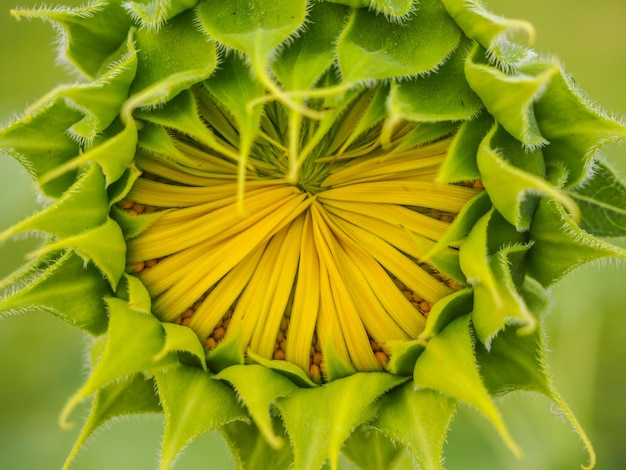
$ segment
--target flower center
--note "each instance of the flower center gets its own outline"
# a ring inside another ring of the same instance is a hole
[[[190,326],[210,351],[229,338],[236,339],[243,351],[251,351],[264,358],[290,361],[308,372],[312,379],[321,382],[329,354],[357,371],[381,371],[389,360],[388,341],[417,339],[433,304],[459,286],[421,259],[444,234],[464,204],[478,192],[472,187],[436,183],[435,178],[452,138],[445,135],[433,142],[414,144],[421,124],[405,122],[391,124],[381,118],[366,126],[374,89],[357,94],[348,107],[329,119],[318,120],[300,116],[293,120],[293,111],[276,102],[265,104],[258,132],[246,158],[234,159],[229,153],[241,152],[242,138],[233,119],[202,92],[197,93],[203,120],[216,138],[223,153],[170,130],[170,138],[180,155],[177,160],[141,153],[135,161],[143,173],[126,199],[119,204],[130,215],[154,218],[146,230],[128,241],[128,270],[142,279],[153,299],[153,313],[162,320]]]

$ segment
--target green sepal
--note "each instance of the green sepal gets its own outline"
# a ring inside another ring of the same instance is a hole
[[[65,322],[95,336],[102,334],[106,331],[108,320],[103,298],[111,293],[109,285],[95,266],[91,263],[87,263],[69,249],[48,265],[44,267],[42,272],[38,269],[31,273],[34,277],[26,276],[13,280],[12,293],[0,300],[0,316],[36,309],[45,311],[59,318]]]
[[[446,232],[441,238],[424,256],[424,260],[429,260],[445,247],[458,245],[465,239],[479,219],[489,212],[492,207],[491,200],[486,192],[480,192],[466,203]],[[464,273],[465,277],[468,275]]]
[[[425,347],[423,342],[416,340],[411,341],[401,340],[387,341],[384,345],[385,350],[389,355],[389,361],[384,369],[391,374],[401,376],[410,376],[414,368],[415,362]]]
[[[626,235],[626,185],[620,181],[612,169],[604,162],[596,161],[591,176],[580,185],[569,192],[569,196],[577,202],[581,214],[580,227],[588,233],[598,236],[613,237]]]
[[[237,462],[237,468],[249,470],[283,470],[292,466],[294,459],[290,445],[283,445],[279,450],[271,447],[255,425],[248,423],[243,420],[238,420],[226,424],[219,429],[228,443]],[[288,441],[288,437],[279,418],[275,417],[272,420],[273,428],[277,430],[278,438]]]
[[[78,144],[67,134],[67,130],[82,117],[81,113],[69,108],[62,98],[58,98],[40,108],[27,111],[22,118],[0,129],[0,147],[4,153],[17,159],[34,179],[38,179],[43,175],[74,157],[79,153],[80,149]],[[76,169],[40,186],[45,195],[59,199],[76,180]]]
[[[320,338],[322,345],[322,349],[324,352],[324,366],[321,370],[326,381],[331,382],[343,378],[349,377],[357,372],[354,366],[350,363],[346,361],[346,357],[339,351],[337,346],[332,338]]]
[[[490,57],[500,65],[506,68],[516,66],[534,58],[535,54],[532,50],[522,45],[510,42],[506,37],[511,34],[520,31],[525,33],[531,43],[534,37],[534,29],[532,25],[525,21],[505,18],[494,14],[487,10],[482,0],[441,0],[447,11],[454,20],[463,31],[467,37],[476,41],[489,52]]]
[[[111,207],[122,200],[129,192],[132,188],[135,182],[141,174],[141,171],[136,167],[134,163],[131,163],[117,181],[110,184],[107,188],[109,203],[109,207]]]
[[[112,219],[107,218],[105,223],[86,231],[51,242],[33,252],[28,256],[42,256],[48,253],[69,248],[74,250],[85,262],[92,261],[105,276],[112,288],[116,288],[117,284],[125,269],[126,245],[121,229]]]
[[[447,14],[439,0],[422,0],[416,14],[399,24],[390,21],[384,16],[374,11],[363,9],[354,10],[348,23],[337,43],[337,57],[344,84],[349,84],[400,77],[416,76],[435,69],[443,62],[458,45],[462,32]]]
[[[419,357],[415,366],[413,378],[413,383],[415,387],[441,392],[457,400],[463,401],[471,405],[483,413],[486,418],[493,424],[505,443],[516,456],[521,457],[521,451],[510,435],[499,413],[481,379],[474,357],[473,343],[470,331],[470,315],[466,315],[451,322],[438,334],[431,338],[428,342],[426,348]]]
[[[238,142],[232,142],[238,147],[239,159],[239,172],[240,190],[243,191],[243,184],[245,180],[246,165],[253,142],[258,133],[261,116],[263,112],[263,107],[255,106],[250,109],[248,104],[265,95],[265,89],[258,81],[253,79],[249,66],[245,63],[243,58],[235,54],[230,54],[221,61],[219,71],[203,83],[205,87],[230,115],[234,116],[238,133]],[[243,200],[243,194],[239,195]]]
[[[274,429],[272,416],[269,412],[278,398],[287,396],[295,390],[296,386],[292,381],[262,365],[236,365],[225,368],[216,376],[217,379],[224,380],[230,383],[236,391],[239,398],[244,404],[266,442],[274,449],[280,449],[284,444],[283,439],[277,435]]]
[[[108,197],[105,187],[104,177],[98,165],[92,165],[80,175],[76,181],[57,201],[23,221],[14,225],[0,234],[0,243],[21,232],[32,231],[44,232],[58,238],[71,237],[103,224],[107,220],[108,208]]]
[[[557,202],[543,199],[540,203],[534,217],[530,232],[530,236],[534,243],[527,255],[527,272],[545,287],[551,286],[566,275],[584,264],[607,258],[615,258],[626,259],[626,250],[598,239],[583,230],[573,222],[571,218]]]
[[[306,14],[306,2],[302,0],[232,0],[228,2],[224,2],[217,0],[209,0],[200,3],[197,8],[197,17],[201,25],[208,33],[212,37],[224,45],[244,53],[250,58],[255,72],[262,72],[256,77],[262,81],[267,81],[267,62],[271,54],[280,44],[291,36],[301,26]]]
[[[247,416],[230,387],[201,369],[176,362],[170,367],[158,370],[155,374],[155,379],[159,396],[165,417],[165,430],[163,439],[160,469],[165,470],[169,469],[182,449],[188,445],[192,440],[206,433],[238,420],[247,420]]]
[[[272,63],[272,69],[278,79],[286,90],[305,90],[311,88],[331,65],[335,58],[335,42],[345,25],[345,18],[348,12],[347,8],[335,4],[318,2],[312,4],[308,13],[306,29],[305,33],[298,36],[286,47],[281,49]]]
[[[173,364],[178,362],[176,355],[169,355],[157,362],[153,359],[162,351],[165,341],[165,334],[160,322],[152,315],[139,312],[130,308],[127,301],[110,297],[105,299],[109,312],[109,323],[106,340],[101,356],[90,376],[85,383],[66,403],[61,414],[60,420],[62,424],[67,425],[67,418],[79,403],[90,395],[111,382],[126,376],[140,372],[153,371]]]
[[[474,290],[474,303],[473,322],[478,340],[488,347],[494,336],[510,322],[522,325],[530,332],[535,328],[536,322],[518,291],[520,276],[524,271],[524,258],[531,246],[522,235],[506,222],[498,212],[492,210],[477,222],[461,247],[459,255],[461,266]]]
[[[82,447],[98,428],[109,421],[138,414],[160,413],[162,411],[158,396],[155,392],[154,380],[147,378],[142,374],[138,373],[125,378],[119,381],[108,384],[96,392],[89,414],[74,445],[63,466],[63,470],[68,470]]]
[[[142,282],[136,277],[126,273],[124,273],[116,291],[116,297],[128,301],[128,308],[146,314],[151,314],[151,300],[150,295]]]
[[[396,465],[405,448],[396,445],[381,433],[371,428],[362,426],[353,431],[344,444],[342,450],[343,454],[351,460],[359,470],[364,470],[397,469]]]
[[[406,119],[411,121],[428,122],[467,120],[477,115],[482,108],[482,102],[469,86],[465,78],[464,65],[469,47],[469,41],[462,40],[452,55],[436,72],[414,78],[410,80],[393,82],[388,102],[391,117],[398,119]]]
[[[148,110],[137,110],[134,114],[141,119],[155,125],[162,126],[169,129],[178,131],[195,139],[199,142],[209,147],[219,151],[223,148],[218,142],[216,136],[209,130],[204,122],[200,117],[198,110],[198,105],[192,91],[183,91],[166,103],[159,107]],[[181,152],[177,152],[178,158],[174,161],[185,164],[193,168],[199,165],[192,160],[185,157]],[[156,149],[160,148],[164,151],[167,151],[167,147],[162,147],[165,145],[164,138],[164,130],[159,130],[154,126],[151,134],[158,134],[160,147]],[[167,156],[175,156],[168,153]],[[153,141],[154,144],[158,143]]]
[[[476,46],[465,66],[466,78],[471,87],[481,99],[489,112],[508,132],[525,145],[529,147],[541,146],[548,143],[547,137],[542,135],[535,113],[534,104],[544,92],[550,81],[559,74],[560,68],[558,64],[551,62],[536,62],[525,66],[518,72],[509,75],[494,67],[484,62],[485,51]]]
[[[332,381],[321,387],[311,388],[298,388],[288,396],[277,400],[277,405],[292,445],[295,468],[302,470],[318,470],[329,457],[331,469],[337,469],[337,461],[341,446],[355,428],[371,417],[368,408],[382,395],[408,379],[404,377],[400,377],[385,373],[357,373],[350,376]]]
[[[191,9],[199,0],[151,0],[149,1],[129,1],[124,3],[124,7],[133,19],[149,29],[158,29],[164,23],[185,10]]]
[[[206,361],[204,348],[193,330],[185,326],[165,322],[161,324],[165,332],[165,342],[160,353],[152,359],[157,362],[172,352],[177,352],[182,362],[190,362],[196,366],[200,366],[203,370],[207,371]]]
[[[138,151],[135,159],[140,167],[140,161],[142,157],[153,159],[151,158],[164,159],[170,162],[175,161],[179,161],[184,158],[181,153],[174,145],[171,137],[163,126],[146,121],[142,121],[139,127],[138,138]]]
[[[548,83],[545,91],[535,105],[535,113],[541,132],[550,143],[543,151],[547,168],[564,165],[566,180],[562,182],[568,189],[581,183],[589,174],[592,169],[594,155],[601,146],[611,143],[623,142],[626,138],[626,125],[612,119],[586,102],[571,80],[559,68],[559,73]]]
[[[493,341],[489,351],[479,344],[476,345],[476,356],[484,382],[490,393],[494,395],[502,395],[512,391],[522,390],[541,393],[551,400],[571,426],[581,440],[589,457],[589,465],[582,468],[590,469],[595,466],[596,456],[592,445],[583,429],[573,413],[560,395],[553,382],[551,374],[546,363],[545,342],[545,335],[540,327],[530,334],[521,335],[513,328],[507,328],[498,335]],[[526,297],[529,304],[541,304],[537,310],[545,310],[547,306],[547,296],[540,286],[534,285],[527,290]],[[535,297],[534,301],[531,296]]]
[[[482,112],[474,119],[464,122],[460,127],[451,144],[446,157],[441,167],[437,176],[437,180],[442,183],[455,183],[481,180],[481,176],[476,159],[477,151],[484,137],[493,126],[493,117],[486,112]]]
[[[309,388],[318,386],[318,384],[312,381],[303,369],[294,364],[284,360],[279,360],[267,359],[255,353],[249,349],[246,354],[247,364],[258,364],[276,373],[289,379],[291,382],[300,387]]]
[[[62,57],[67,59],[83,73],[90,77],[95,77],[110,57],[125,41],[132,22],[124,10],[121,1],[96,0],[86,6],[75,8],[62,7],[58,8],[43,8],[36,10],[15,10],[11,13],[17,18],[38,18],[51,23],[60,29],[59,39],[63,53]]]
[[[425,122],[417,123],[416,127],[406,136],[392,152],[399,152],[414,147],[422,146],[442,140],[457,133],[462,123],[451,121],[444,121],[442,122]]]
[[[441,299],[434,304],[429,313],[425,327],[419,338],[420,343],[425,346],[426,342],[443,330],[448,324],[457,319],[471,313],[473,304],[473,289],[461,289]]]
[[[521,144],[502,129],[499,125],[495,125],[482,142],[478,150],[477,161],[482,177],[483,184],[489,195],[494,206],[503,217],[520,231],[528,231],[540,196],[544,196],[557,200],[566,207],[574,218],[578,218],[579,210],[575,202],[565,193],[544,179],[545,171],[543,156],[541,149],[529,150],[524,149]]]
[[[131,163],[133,159],[137,143],[137,129],[135,124],[132,120],[124,124],[118,119],[94,140],[94,144],[83,152],[76,152],[73,157],[46,172],[39,179],[41,184],[46,184],[59,178],[63,178],[66,173],[72,173],[77,169],[89,163],[97,163],[101,168],[105,176],[107,186],[118,180],[124,173]]]
[[[477,338],[489,348],[494,337],[509,324],[519,325],[518,333],[523,334],[533,331],[536,327],[536,321],[518,290],[512,270],[519,267],[521,262],[519,259],[524,257],[531,245],[526,243],[525,245],[513,245],[503,248],[493,255],[489,261],[489,266],[498,282],[498,296],[494,297],[493,293],[480,284],[474,287],[474,309],[472,319]]]
[[[378,430],[388,438],[406,448],[417,462],[422,470],[442,470],[444,442],[456,411],[457,401],[449,396],[435,391],[414,388],[414,384],[410,382],[398,387],[390,392],[383,398],[377,418],[367,425]]]
[[[231,366],[244,364],[245,360],[244,349],[241,343],[241,336],[240,332],[226,338],[219,343],[216,348],[207,353],[207,364],[210,370],[217,373],[226,368]]]
[[[350,147],[357,139],[370,130],[378,123],[382,122],[388,116],[387,107],[387,101],[389,93],[389,87],[383,84],[373,89],[366,89],[356,102],[346,114],[346,122],[355,123],[353,130],[349,136],[340,132],[335,135],[333,143],[329,147],[328,152],[332,153],[336,151],[341,153]],[[400,151],[400,146],[393,150]],[[341,141],[341,147],[338,146]]]
[[[153,107],[170,100],[181,92],[209,77],[213,72],[217,64],[216,44],[195,28],[189,26],[196,20],[192,10],[176,16],[156,30],[146,28],[137,30],[135,37],[138,57],[137,77],[133,83],[131,90],[132,95],[126,104],[123,112],[130,112],[139,107]]]
[[[436,243],[424,238],[416,240],[416,245],[420,247],[427,254],[419,260],[426,262],[434,267],[443,275],[456,281],[461,284],[467,284],[466,278],[460,267],[458,249],[450,248],[442,244]]]
[[[117,52],[114,57],[109,58],[109,65],[92,82],[76,84],[60,87],[52,91],[52,95],[65,97],[69,106],[84,114],[83,119],[70,127],[68,131],[79,143],[90,142],[116,119],[122,105],[128,96],[129,90],[137,69],[137,57],[133,42],[133,35],[129,34],[126,45]]]
[[[159,211],[147,214],[135,215],[129,215],[125,210],[115,207],[111,207],[111,217],[118,223],[122,230],[126,239],[129,240],[138,236],[151,225],[162,216],[171,211]]]

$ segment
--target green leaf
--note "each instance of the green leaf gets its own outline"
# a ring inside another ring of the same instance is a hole
[[[525,21],[505,18],[494,14],[487,10],[482,0],[441,0],[447,11],[463,31],[467,37],[476,41],[489,51],[489,55],[504,67],[514,67],[518,64],[522,64],[535,57],[535,53],[530,49],[522,45],[510,42],[506,37],[512,33],[523,31],[526,35],[530,44],[534,39],[534,28],[529,22]]]
[[[338,60],[343,82],[350,84],[360,82],[400,77],[415,76],[436,69],[458,45],[461,32],[438,0],[422,0],[419,4],[416,13],[400,24],[391,22],[384,16],[365,9],[354,10],[345,30],[339,39],[337,47]]]
[[[155,389],[153,380],[145,377],[141,374],[135,374],[122,380],[110,384],[97,391],[87,419],[62,469],[68,470],[79,451],[92,434],[105,423],[115,418],[137,414],[158,413],[162,411]]]
[[[122,177],[134,158],[137,142],[137,129],[135,123],[131,120],[125,124],[117,120],[95,140],[94,145],[84,152],[78,152],[71,158],[48,171],[39,178],[41,184],[46,184],[64,176],[68,172],[72,172],[84,165],[94,162],[100,166],[105,176],[107,186]]]
[[[251,147],[259,131],[261,116],[263,112],[263,107],[257,106],[250,108],[249,103],[265,95],[265,89],[259,82],[252,77],[250,69],[241,56],[231,54],[221,61],[219,71],[209,79],[205,81],[204,85],[219,102],[228,115],[234,116],[239,136],[238,148],[239,162],[240,199],[243,199],[243,192],[248,159]]]
[[[535,318],[530,313],[523,299],[517,290],[518,275],[524,271],[523,259],[530,246],[525,240],[524,236],[518,234],[513,227],[507,224],[497,212],[492,210],[478,221],[461,247],[459,255],[461,266],[474,290],[474,310],[472,318],[477,338],[488,347],[493,337],[510,322],[523,325],[528,331],[532,331],[536,325]]]
[[[530,234],[534,243],[527,255],[527,269],[529,274],[541,283],[544,287],[548,287],[579,267],[585,264],[606,258],[615,258],[626,259],[626,250],[612,245],[598,239],[586,232],[576,225],[557,202],[548,200],[542,200],[539,205],[532,224]]]
[[[141,119],[152,124],[150,137],[152,145],[158,145],[162,152],[170,152],[171,141],[165,141],[167,135],[165,129],[158,129],[155,125],[162,126],[171,130],[175,130],[189,136],[215,150],[224,151],[224,146],[219,144],[215,136],[200,117],[196,100],[192,91],[184,91],[160,107],[148,110],[137,110],[135,114]],[[193,168],[198,167],[197,163],[186,157],[180,152],[168,153],[164,155],[179,157],[174,161]],[[158,142],[153,138],[157,133]],[[238,154],[233,154],[235,160]]]
[[[465,66],[466,77],[470,86],[481,99],[489,112],[508,132],[529,148],[547,144],[548,140],[542,134],[535,115],[534,105],[553,78],[559,74],[560,70],[558,64],[550,62],[536,62],[524,67],[523,71],[508,74],[484,62],[484,50],[476,46]]]
[[[312,381],[306,372],[297,365],[284,360],[267,359],[255,353],[249,349],[246,353],[246,359],[249,364],[258,364],[282,376],[287,378],[294,384],[299,387],[309,388],[318,386],[318,384]]]
[[[353,429],[371,416],[368,410],[371,404],[386,392],[404,382],[406,378],[384,373],[357,373],[350,376],[332,381],[321,387],[313,388],[299,388],[288,396],[277,401],[281,416],[291,442],[294,455],[295,468],[302,470],[318,470],[330,456],[330,467],[337,470],[337,458],[342,445]]]
[[[0,235],[0,243],[21,232],[30,231],[41,231],[59,238],[70,237],[102,224],[107,220],[108,206],[108,196],[106,191],[104,177],[98,165],[92,165],[84,171],[73,185],[61,198],[49,206],[25,220],[12,226]]]
[[[0,130],[0,147],[4,153],[17,159],[32,176],[36,179],[76,156],[80,150],[78,144],[67,135],[67,130],[75,123],[81,119],[81,113],[68,107],[61,97],[41,107],[27,111],[21,119],[10,124]],[[54,198],[59,198],[76,180],[76,170],[64,174],[59,178],[41,185],[44,194]]]
[[[314,85],[331,65],[335,58],[335,42],[345,25],[345,18],[348,12],[347,8],[335,4],[318,2],[311,5],[308,16],[305,32],[296,37],[288,46],[281,48],[277,56],[272,63],[272,69],[278,79],[287,90],[306,90]]]
[[[228,367],[236,365],[241,365],[245,363],[244,347],[242,346],[241,335],[240,333],[236,333],[231,336],[226,338],[218,344],[216,348],[208,352],[207,357],[207,363],[211,371],[218,372]]]
[[[443,330],[428,341],[425,351],[419,357],[414,368],[414,386],[421,388],[441,392],[457,400],[463,401],[473,406],[483,413],[494,426],[510,450],[517,456],[521,456],[521,451],[510,435],[497,409],[493,403],[483,383],[474,359],[474,353],[470,331],[470,316],[466,315],[451,322]]]
[[[466,57],[468,53],[469,41],[462,40],[453,55],[435,72],[409,80],[392,83],[388,104],[390,115],[395,118],[423,122],[465,120],[475,117],[482,108],[482,102],[469,86],[465,78],[464,65]]]
[[[96,0],[86,6],[75,8],[60,7],[54,8],[42,8],[35,10],[15,10],[11,13],[17,18],[38,18],[49,22],[60,28],[59,41],[65,57],[71,61],[80,71],[91,77],[95,77],[110,57],[126,40],[132,22],[124,10],[120,1]]]
[[[199,4],[197,11],[200,23],[212,37],[228,47],[244,53],[252,60],[255,71],[267,65],[267,60],[274,49],[293,34],[301,25],[304,20],[306,12],[306,3],[302,0],[232,0],[228,2],[217,0],[208,0]]]
[[[160,322],[150,314],[141,313],[130,308],[127,301],[115,298],[107,298],[106,303],[109,310],[109,326],[107,332],[106,342],[101,356],[90,376],[85,383],[66,403],[61,414],[60,421],[66,425],[70,414],[80,402],[99,389],[120,378],[140,372],[154,371],[177,362],[176,355],[170,355],[159,362],[153,360],[162,350],[165,339],[165,334]]]
[[[198,368],[177,363],[171,367],[157,371],[155,375],[156,384],[166,420],[163,441],[160,469],[165,470],[171,467],[180,451],[194,439],[210,431],[237,420],[247,419],[245,413],[239,404],[232,389],[227,385],[217,380],[210,374]]]
[[[274,431],[272,416],[269,412],[278,398],[287,396],[295,390],[296,386],[287,378],[282,376],[263,366],[251,364],[253,365],[234,365],[221,371],[215,378],[229,382],[235,389],[240,399],[246,407],[266,442],[274,449],[280,449],[284,444],[283,440]]]
[[[579,184],[589,175],[595,154],[600,147],[609,143],[622,142],[626,139],[626,125],[612,119],[586,102],[571,80],[560,70],[548,84],[545,91],[535,105],[535,113],[541,132],[550,143],[543,151],[547,167],[565,166],[566,179],[560,183],[570,188]]]
[[[426,346],[426,342],[439,333],[450,323],[458,318],[463,317],[471,313],[473,302],[473,291],[470,289],[462,289],[444,297],[434,304],[429,314],[425,328],[419,338],[423,346]]]
[[[132,95],[125,107],[129,115],[136,107],[156,106],[170,100],[182,91],[207,78],[213,73],[217,64],[216,44],[195,28],[189,26],[195,22],[194,12],[190,10],[173,18],[157,30],[145,28],[137,30],[136,37],[138,60],[137,77],[131,89]]]
[[[455,414],[457,401],[449,396],[431,390],[415,389],[413,383],[409,382],[394,389],[383,398],[378,416],[370,425],[392,440],[407,448],[422,470],[442,470],[442,456],[445,439]],[[388,468],[384,466],[379,468]]]
[[[124,3],[124,8],[128,10],[131,16],[136,20],[140,22],[149,29],[160,28],[162,24],[182,12],[193,7],[199,0],[151,0],[146,2],[129,1]]]
[[[78,256],[70,251],[66,251],[61,256],[33,278],[27,277],[22,280],[23,286],[16,289],[10,294],[0,300],[0,316],[34,309],[43,310],[59,318],[69,324],[85,331],[93,335],[101,335],[106,329],[108,320],[103,298],[111,293],[110,288],[100,273],[91,263],[87,264]],[[18,284],[19,280],[13,284]]]
[[[120,226],[124,234],[125,239],[128,240],[136,237],[139,235],[163,215],[169,212],[167,210],[144,214],[136,215],[130,215],[124,210],[114,206],[111,209],[111,216]]]
[[[125,273],[123,276],[116,292],[118,298],[128,301],[128,308],[142,313],[151,314],[151,298],[143,283],[136,277]]]
[[[166,322],[161,324],[165,331],[165,342],[160,353],[155,356],[153,360],[157,361],[165,357],[172,352],[176,352],[184,354],[183,359],[190,358],[196,366],[200,366],[203,370],[207,370],[204,348],[193,330],[189,327]]]
[[[476,159],[478,149],[485,136],[493,126],[493,119],[491,115],[485,112],[481,112],[477,118],[463,123],[456,134],[451,144],[446,157],[439,171],[437,178],[441,183],[454,183],[480,180],[481,176]]]
[[[101,225],[76,235],[70,236],[48,244],[30,254],[30,256],[42,256],[48,253],[68,248],[72,249],[86,261],[92,261],[106,277],[111,287],[115,289],[124,271],[126,262],[126,244],[121,229],[112,219],[108,218],[105,223]]]
[[[107,188],[109,199],[109,207],[113,206],[124,198],[132,188],[135,182],[141,174],[141,172],[134,163],[131,163],[117,181],[110,184]]]
[[[133,42],[132,34],[129,35],[126,45],[112,57],[109,58],[109,64],[97,77],[94,81],[86,83],[79,83],[58,88],[51,93],[56,96],[63,96],[69,101],[70,106],[84,113],[84,118],[69,129],[72,136],[80,142],[90,142],[116,119],[122,105],[128,96],[129,90],[137,69],[137,57]]]
[[[242,420],[238,420],[226,424],[219,429],[223,435],[231,448],[233,454],[237,461],[237,468],[249,470],[279,470],[291,468],[293,461],[293,454],[289,445],[285,445],[278,449],[271,447],[255,425],[247,423]],[[272,421],[274,429],[278,430],[278,435],[281,439],[288,440],[287,436],[279,418],[274,417]]]
[[[431,249],[423,258],[428,260],[445,247],[450,245],[455,246],[465,239],[479,219],[485,215],[492,207],[491,200],[486,192],[480,192],[466,203],[454,221],[439,241]]]
[[[569,194],[579,206],[581,214],[580,227],[584,230],[596,236],[626,236],[626,186],[604,162],[596,162],[592,174],[584,183],[570,191]]]
[[[485,138],[478,149],[477,161],[482,177],[482,181],[494,206],[505,219],[521,231],[528,231],[540,196],[552,198],[564,205],[576,220],[579,216],[579,209],[575,202],[565,193],[544,179],[545,169],[541,150],[525,150],[520,143],[511,137],[496,124]]]
[[[397,446],[390,440],[381,433],[368,427],[360,427],[355,430],[346,441],[342,449],[343,453],[361,470],[370,470],[391,469],[395,468],[395,464],[404,451],[403,447]]]
[[[482,377],[491,394],[502,394],[517,390],[535,391],[543,394],[549,398],[572,427],[581,440],[589,456],[589,465],[582,468],[590,469],[595,466],[596,456],[592,445],[578,421],[555,387],[551,374],[546,364],[545,341],[545,335],[540,327],[531,334],[519,335],[515,329],[507,328],[495,338],[489,351],[480,345],[476,345],[476,353]],[[538,292],[543,290],[536,285],[527,289],[527,296],[530,290]],[[540,295],[544,298],[540,301],[546,309],[546,295],[544,290]]]

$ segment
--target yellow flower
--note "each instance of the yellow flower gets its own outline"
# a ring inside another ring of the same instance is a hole
[[[559,407],[583,440],[593,467],[596,457],[582,429],[554,387],[544,361],[544,338],[539,325],[548,304],[550,286],[581,264],[601,258],[626,258],[624,251],[596,237],[624,235],[626,188],[594,153],[600,145],[626,137],[625,127],[586,105],[558,63],[540,58],[529,48],[506,39],[513,30],[534,34],[528,23],[495,17],[479,3],[457,0],[387,1],[201,0],[95,1],[86,7],[13,11],[16,17],[40,17],[60,27],[64,56],[90,80],[57,88],[0,131],[0,147],[23,163],[52,203],[41,212],[0,234],[0,240],[31,229],[49,235],[29,266],[8,278],[0,309],[8,312],[40,307],[94,336],[91,375],[63,408],[63,424],[80,402],[94,395],[91,412],[65,466],[69,466],[82,443],[103,423],[120,415],[163,411],[166,420],[160,468],[169,468],[182,448],[195,438],[216,428],[226,437],[241,467],[317,469],[326,463],[337,469],[341,451],[361,468],[391,468],[405,450],[423,469],[440,469],[443,444],[458,401],[474,406],[492,423],[514,455],[521,455],[492,398],[516,389],[543,393]]]

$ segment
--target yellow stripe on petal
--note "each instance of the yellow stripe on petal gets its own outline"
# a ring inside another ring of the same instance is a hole
[[[321,201],[344,201],[365,202],[382,204],[386,203],[430,208],[450,212],[459,212],[468,200],[475,196],[478,191],[470,188],[465,187],[410,180],[396,180],[355,184],[327,190],[317,195]]]
[[[287,360],[308,371],[310,366],[310,351],[320,306],[320,264],[314,240],[312,216],[309,210],[305,216],[300,248],[300,255],[294,299],[292,306],[288,334],[290,339],[287,343],[285,352]]]

